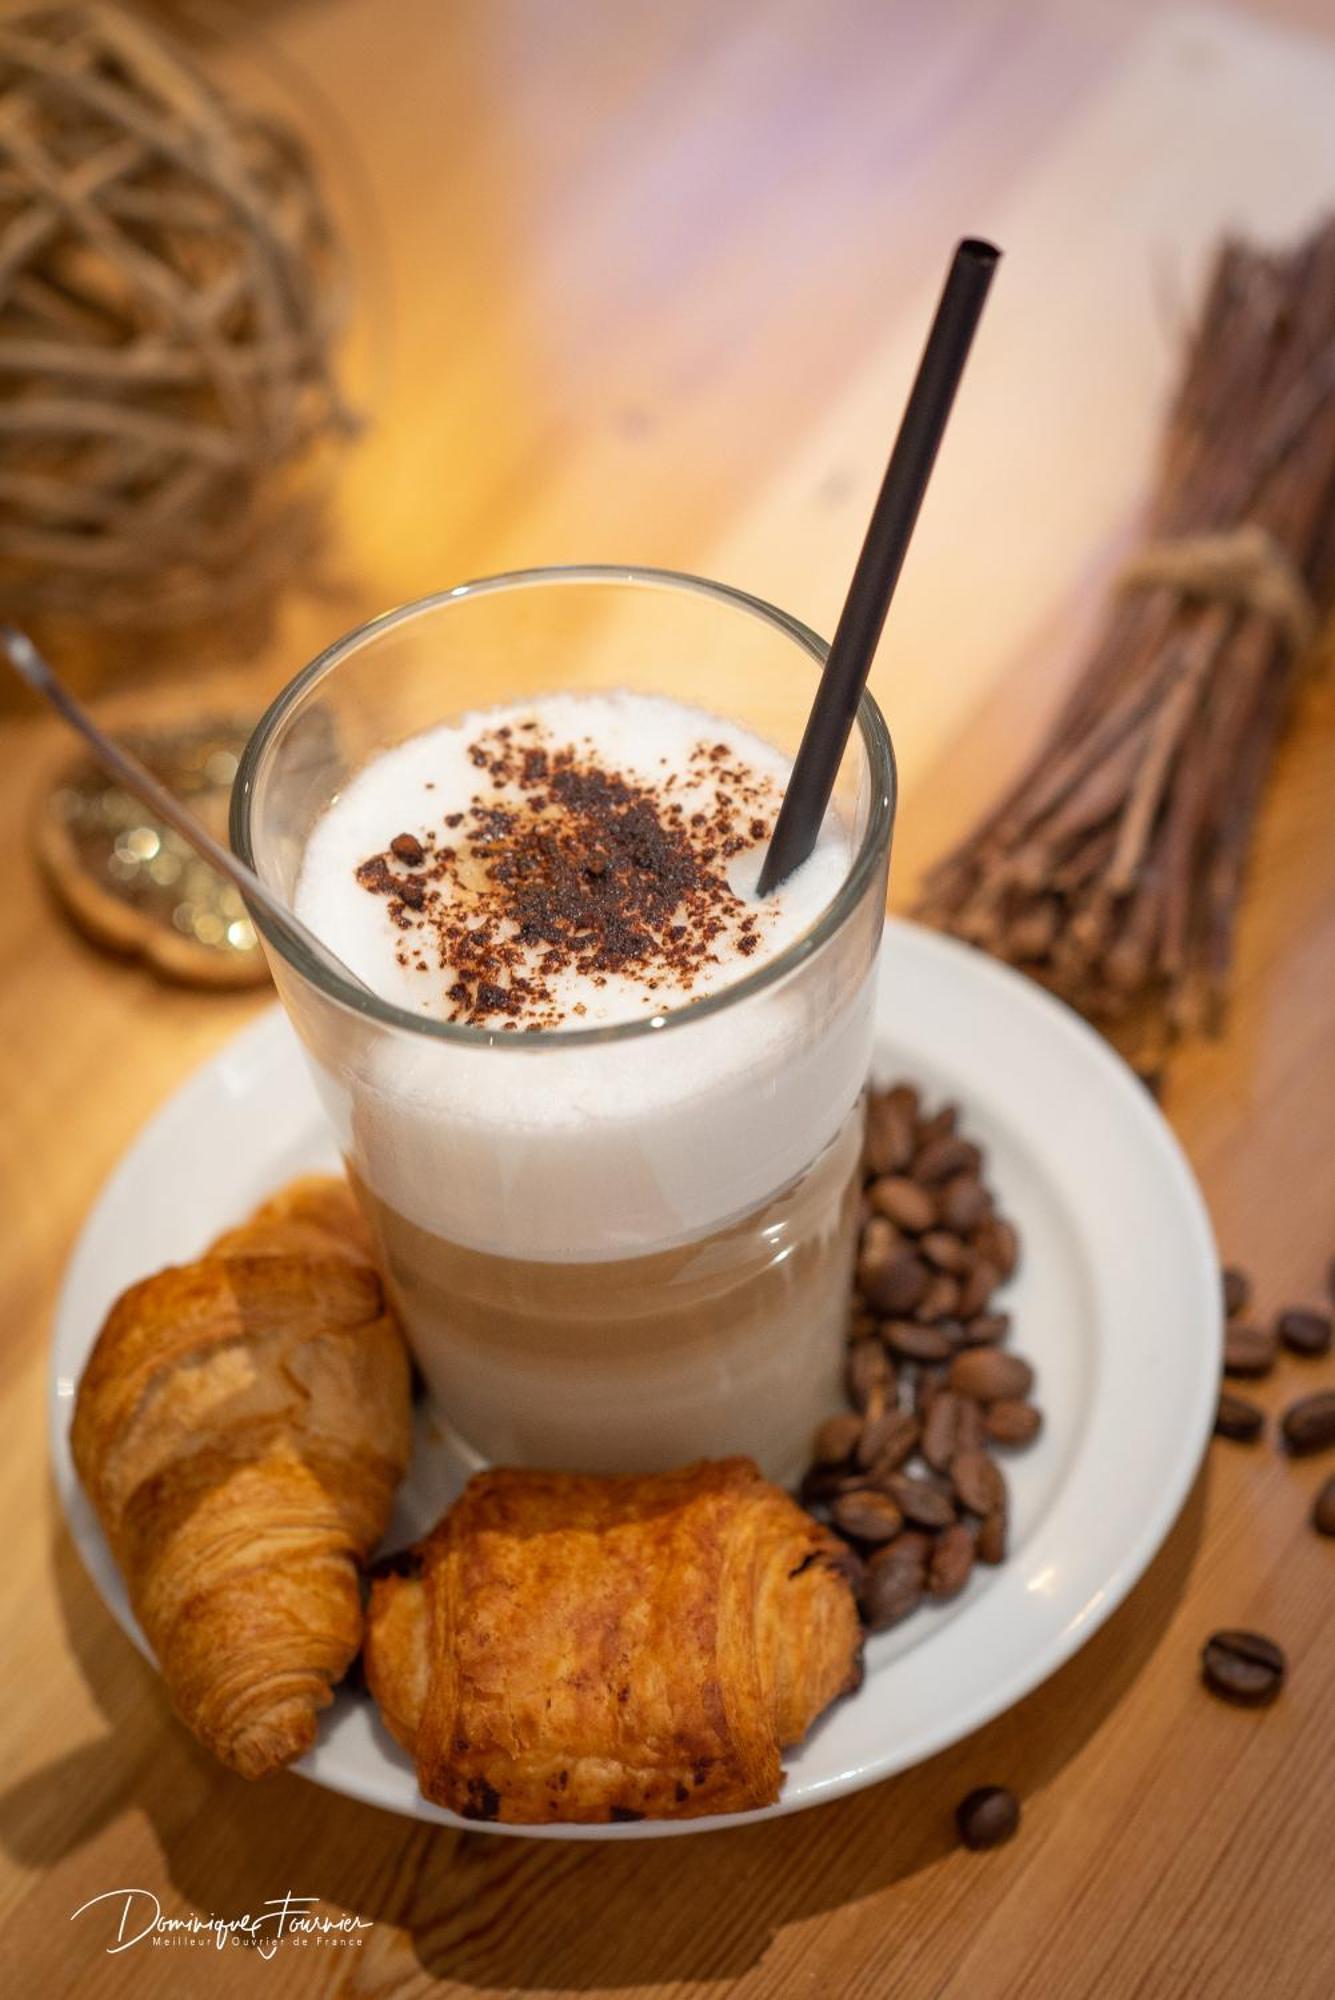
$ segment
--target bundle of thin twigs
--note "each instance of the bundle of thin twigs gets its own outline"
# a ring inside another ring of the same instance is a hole
[[[306,151],[288,127],[229,102],[163,39],[119,7],[83,0],[78,4],[0,11],[0,594],[9,605],[141,618],[197,615],[234,602],[292,561],[293,535],[309,527],[311,450],[348,428],[330,356],[343,313],[342,259]]]
[[[1172,412],[1142,551],[1125,567],[1101,636],[1050,734],[1010,792],[928,877],[918,914],[1033,974],[1098,1022],[1123,1022],[1143,1054],[1186,1029],[1219,1025],[1253,821],[1278,735],[1335,589],[1335,219],[1289,254],[1270,254],[1231,240],[1220,249]]]

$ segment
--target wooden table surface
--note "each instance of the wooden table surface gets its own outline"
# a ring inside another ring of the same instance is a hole
[[[219,1770],[169,1716],[151,1673],[103,1610],[65,1531],[46,1467],[48,1321],[63,1262],[99,1185],[155,1105],[264,1003],[173,991],[83,945],[54,913],[29,864],[26,826],[58,741],[28,704],[4,696],[0,834],[9,862],[0,915],[0,1089],[5,1107],[1,1511],[8,1544],[0,1827],[0,1981],[22,1995],[393,1994],[887,1995],[1320,1996],[1335,1990],[1335,1552],[1306,1525],[1321,1465],[1218,1444],[1150,1572],[1082,1653],[1012,1712],[917,1770],[829,1807],[755,1828],[657,1844],[555,1846],[426,1829],[283,1777],[253,1788]],[[354,373],[375,421],[341,481],[334,589],[294,593],[262,644],[230,632],[147,653],[110,640],[80,654],[79,674],[118,714],[260,702],[318,642],[371,608],[450,579],[527,561],[616,556],[709,570],[776,590],[793,609],[827,625],[852,556],[846,533],[810,535],[783,499],[794,463],[861,382],[867,415],[857,456],[825,495],[853,521],[873,490],[904,378],[879,364],[889,318],[908,339],[951,238],[1018,188],[1114,74],[1152,9],[966,0],[750,0],[544,6],[541,0],[317,0],[242,13],[221,65],[281,59],[307,79],[301,112],[352,207],[365,302]],[[1284,751],[1260,835],[1227,1037],[1181,1055],[1166,1106],[1204,1185],[1222,1246],[1253,1269],[1266,1305],[1317,1295],[1335,1239],[1335,693],[1315,689]],[[877,680],[906,737],[894,902],[1020,755],[1072,666],[1088,583],[1122,524],[1106,518],[1104,542],[1052,578],[1052,628],[1021,657],[988,655],[988,597],[963,547],[934,629],[957,643],[950,677]],[[166,1913],[239,1913],[289,1889],[373,1921],[359,1949],[286,1951],[278,1961],[138,1946],[117,1956],[78,1906],[129,1885],[153,1891]],[[1273,1710],[1251,1715],[1210,1700],[1196,1681],[1201,1639],[1223,1623],[1270,1630],[1289,1651],[1292,1684]],[[1025,1800],[1020,1837],[979,1857],[955,1847],[952,1806],[984,1781],[1008,1782]],[[1335,30],[1330,0],[1252,8],[1265,23]],[[1335,1367],[1291,1363],[1260,1395],[1272,1409]]]

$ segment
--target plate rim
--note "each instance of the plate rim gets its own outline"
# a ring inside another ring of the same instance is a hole
[[[468,1821],[416,1795],[409,1805],[354,1773],[321,1769],[320,1746],[288,1768],[341,1795],[423,1823],[530,1839],[618,1840],[673,1837],[760,1823],[818,1806],[898,1775],[973,1734],[1041,1686],[1087,1643],[1133,1590],[1170,1534],[1196,1478],[1212,1433],[1223,1338],[1218,1253],[1206,1203],[1181,1142],[1135,1072],[1089,1023],[1035,982],[967,944],[900,917],[887,917],[881,960],[898,945],[939,957],[946,971],[1003,992],[1007,1002],[1029,1008],[1085,1061],[1093,1060],[1167,1170],[1181,1203],[1184,1247],[1199,1268],[1210,1339],[1202,1341],[1195,1409],[1181,1431],[1182,1445],[1158,1493],[1094,1600],[1005,1677],[987,1686],[971,1704],[946,1710],[937,1726],[852,1767],[810,1781],[799,1795],[787,1790],[773,1805],[738,1813],[679,1820],[649,1820],[619,1825],[513,1825]],[[99,1221],[140,1152],[153,1146],[162,1128],[183,1117],[192,1095],[215,1086],[219,1070],[248,1067],[274,1036],[293,1034],[277,1001],[247,1023],[185,1077],[141,1124],[104,1179],[68,1254],[51,1323],[48,1375],[48,1422],[52,1469],[65,1524],[92,1585],[122,1630],[151,1662],[152,1652],[127,1607],[108,1595],[98,1569],[113,1561],[73,1468],[68,1442],[74,1395],[61,1387],[58,1361],[62,1348],[80,1344],[70,1324]],[[884,1039],[887,980],[883,965],[876,1003],[877,1039]],[[85,1358],[96,1330],[85,1330],[81,1348]]]

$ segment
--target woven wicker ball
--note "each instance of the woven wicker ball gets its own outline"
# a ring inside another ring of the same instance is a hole
[[[304,147],[286,126],[228,101],[173,47],[129,13],[108,4],[79,4],[0,12],[0,601],[8,610],[51,609],[100,618],[162,619],[206,615],[259,590],[291,562],[295,536],[309,528],[313,466],[350,424],[334,380],[331,348],[343,315],[342,259]]]

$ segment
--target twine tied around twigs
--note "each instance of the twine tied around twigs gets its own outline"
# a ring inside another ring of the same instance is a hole
[[[1316,637],[1319,619],[1313,598],[1296,567],[1272,534],[1253,522],[1238,527],[1150,542],[1133,554],[1120,570],[1114,587],[1122,591],[1169,586],[1181,595],[1231,603],[1272,621],[1298,655],[1306,652]]]

